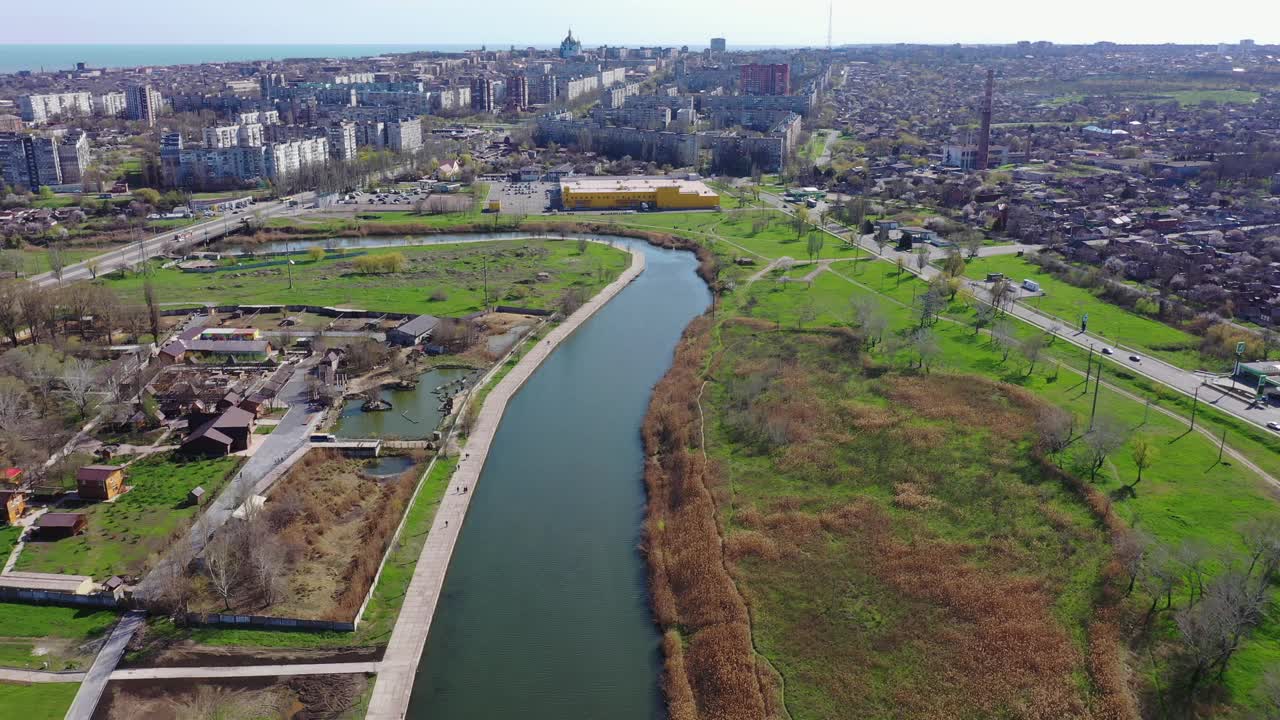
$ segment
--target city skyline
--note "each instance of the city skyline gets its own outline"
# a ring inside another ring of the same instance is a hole
[[[789,6],[785,12],[760,0],[715,0],[694,4],[668,0],[654,0],[620,27],[615,13],[578,0],[556,4],[553,8],[501,0],[489,5],[485,23],[436,3],[414,6],[402,0],[368,0],[349,23],[333,23],[335,15],[353,12],[335,0],[304,3],[291,0],[266,5],[245,0],[227,0],[223,12],[201,18],[200,23],[174,27],[168,6],[156,0],[139,0],[127,15],[81,0],[55,6],[28,5],[17,8],[0,33],[0,42],[11,44],[82,43],[145,44],[218,43],[223,37],[247,44],[442,44],[542,46],[558,43],[570,27],[587,46],[654,44],[703,46],[712,37],[727,37],[730,46],[825,46],[827,39],[828,2],[811,0]],[[1250,38],[1263,45],[1280,39],[1256,34],[1280,25],[1280,7],[1265,0],[1245,0],[1230,14],[1208,15],[1171,11],[1155,17],[1146,7],[1118,5],[1098,0],[1081,0],[1059,16],[1047,17],[1011,0],[991,0],[978,4],[956,4],[925,0],[906,19],[896,6],[867,7],[836,4],[831,8],[832,40],[835,45],[893,43],[954,44],[1001,44],[1027,40],[1072,44],[1104,41],[1138,44],[1218,44]]]

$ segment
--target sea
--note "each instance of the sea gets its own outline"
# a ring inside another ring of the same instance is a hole
[[[24,70],[36,72],[74,69],[77,63],[84,62],[89,68],[122,68],[238,61],[275,60],[287,58],[346,58],[426,51],[453,52],[480,48],[478,44],[0,44],[0,73],[13,73]]]

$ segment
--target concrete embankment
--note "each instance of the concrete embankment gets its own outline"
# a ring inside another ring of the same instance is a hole
[[[461,458],[438,509],[418,562],[385,654],[366,716],[367,720],[398,720],[404,717],[410,701],[417,666],[423,652],[453,551],[492,442],[508,403],[558,345],[572,334],[644,271],[646,260],[642,250],[631,248],[632,262],[628,269],[530,348],[511,370],[493,388],[485,399],[461,453]],[[500,364],[491,371],[490,377],[501,369]]]

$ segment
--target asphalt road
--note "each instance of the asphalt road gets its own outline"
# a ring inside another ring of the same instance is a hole
[[[1039,313],[1033,307],[1017,302],[1009,312],[1020,319],[1046,330],[1057,327],[1061,338],[1084,348],[1092,347],[1099,351],[1104,347],[1114,348],[1117,353],[1109,358],[1112,364],[1124,366],[1128,371],[1145,376],[1154,381],[1189,396],[1195,396],[1198,387],[1200,399],[1238,418],[1265,428],[1267,422],[1280,422],[1280,408],[1263,405],[1253,406],[1247,401],[1204,385],[1205,381],[1214,375],[1209,373],[1187,370],[1147,356],[1120,343],[1075,331],[1071,322]],[[914,256],[910,253],[897,251],[886,245],[882,256],[892,262],[901,257],[910,271],[928,279],[941,272],[930,264],[921,272],[916,269]],[[760,197],[776,208],[788,213],[793,210],[779,197],[769,193],[761,193]],[[872,253],[880,252],[874,242],[874,235],[857,236],[858,245]],[[976,281],[967,282],[979,297],[990,300],[987,284]],[[998,254],[1017,251],[1018,246],[998,246],[986,249],[979,255]],[[1130,354],[1137,354],[1142,360],[1135,363],[1127,359]],[[828,228],[828,232],[844,240],[850,237],[833,231]],[[946,252],[938,249],[933,251],[940,255]],[[1013,248],[1001,251],[1000,247]]]
[[[33,276],[28,281],[40,287],[54,286],[63,283],[90,279],[95,275],[90,270],[90,264],[96,264],[96,274],[105,274],[122,267],[130,266],[181,247],[216,238],[240,227],[244,219],[255,216],[263,219],[284,213],[289,209],[282,201],[256,204],[253,210],[234,214],[228,214],[186,227],[177,229],[135,242],[85,261],[64,267],[60,279],[52,271]],[[298,196],[302,203],[310,202],[309,194]]]
[[[282,388],[281,399],[290,406],[273,432],[263,437],[262,442],[232,480],[209,505],[202,516],[202,521],[191,528],[188,538],[191,549],[201,549],[211,534],[224,523],[243,500],[253,494],[262,494],[271,479],[267,476],[306,442],[314,420],[319,417],[319,412],[310,410],[307,403],[306,380],[309,365],[299,365],[288,383]],[[167,554],[134,589],[138,595],[145,597],[155,590],[156,578],[164,577],[163,573],[172,556]]]

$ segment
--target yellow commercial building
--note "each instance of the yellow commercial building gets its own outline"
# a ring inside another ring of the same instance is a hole
[[[567,210],[639,209],[646,207],[650,209],[667,210],[713,209],[720,206],[720,197],[701,181],[670,178],[585,178],[561,181],[561,205]]]

